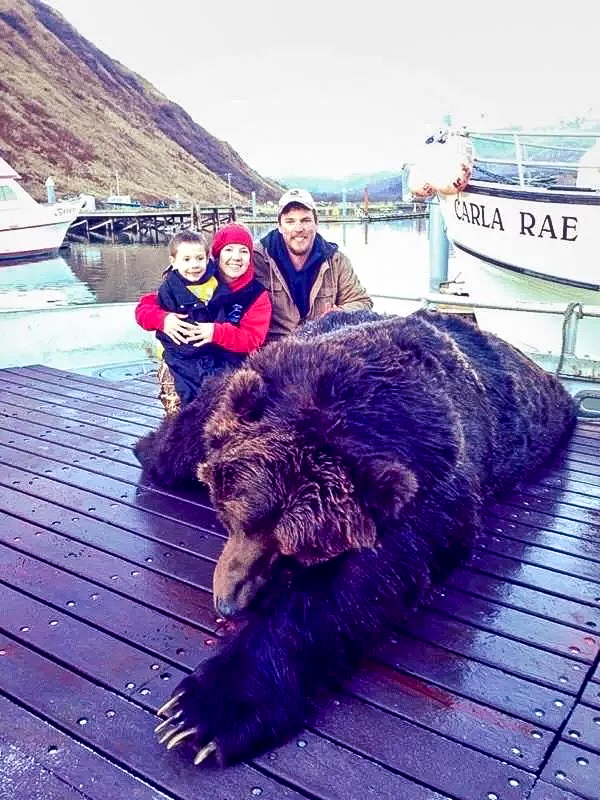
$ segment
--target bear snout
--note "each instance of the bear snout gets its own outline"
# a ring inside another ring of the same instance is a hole
[[[279,554],[264,541],[247,537],[239,532],[230,535],[216,566],[213,579],[213,600],[215,608],[220,615],[229,619],[239,616],[246,610],[258,592],[268,581],[274,564]]]

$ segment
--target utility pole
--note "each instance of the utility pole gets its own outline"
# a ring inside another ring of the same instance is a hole
[[[232,195],[231,178],[231,174],[229,171],[226,175],[228,184],[228,192],[229,206],[233,206],[232,199]]]

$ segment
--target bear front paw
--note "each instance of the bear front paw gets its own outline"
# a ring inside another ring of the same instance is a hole
[[[188,676],[180,683],[170,700],[158,710],[158,716],[165,718],[154,728],[160,742],[170,750],[182,744],[193,753],[194,764],[198,765],[213,757],[220,766],[228,765],[254,756],[273,746],[280,744],[299,729],[303,721],[301,715],[292,711],[288,703],[277,702],[268,691],[257,691],[257,686],[249,675],[247,679],[254,686],[236,684],[223,674],[216,681],[205,668]]]

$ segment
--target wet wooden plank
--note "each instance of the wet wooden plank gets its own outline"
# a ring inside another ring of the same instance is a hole
[[[484,630],[471,625],[449,619],[426,609],[410,616],[405,628],[414,636],[466,655],[519,676],[556,689],[570,692],[578,684],[572,669],[575,660],[580,658],[580,653],[573,653],[573,660]]]
[[[597,682],[590,681],[585,687],[580,699],[585,703],[595,708],[600,710],[600,686]]]
[[[290,780],[310,797],[332,800],[361,800],[365,798],[376,798],[380,800],[456,800],[445,793],[441,794],[428,787],[413,781],[368,759],[355,754],[336,744],[308,732],[304,732],[292,742],[295,746],[280,749],[256,760],[256,763],[266,767],[275,775]]]
[[[270,800],[300,800],[301,795],[250,766],[244,764],[225,770],[182,768],[182,762],[158,743],[152,732],[157,719],[139,705],[87,680],[73,672],[30,650],[4,635],[0,635],[0,683],[5,694],[102,755],[164,791],[178,797],[213,800],[216,795],[224,800],[240,800],[256,796]],[[261,788],[259,794],[252,791]]]
[[[105,439],[101,440],[44,425],[30,419],[24,420],[17,420],[13,417],[5,416],[0,413],[0,424],[2,443],[7,444],[19,444],[21,449],[26,449],[27,440],[31,438],[54,444],[94,456],[102,456],[108,460],[127,464],[139,468],[139,463],[131,449],[136,440],[135,437],[128,437],[121,440],[126,442],[126,446],[113,446],[115,435],[107,435]]]
[[[443,642],[430,643],[418,638],[413,638],[398,632],[393,638],[382,643],[376,650],[377,660],[434,685],[518,717],[531,723],[528,731],[532,738],[543,740],[547,746],[549,740],[548,729],[557,730],[563,723],[575,702],[574,696],[539,684],[446,648]],[[573,671],[578,674],[573,680],[571,690],[574,694],[584,679],[584,665],[573,664]],[[469,652],[466,644],[462,648]]]
[[[19,377],[24,376],[35,379],[49,386],[78,388],[99,396],[118,397],[129,400],[134,396],[137,403],[153,407],[160,410],[162,408],[156,396],[152,395],[146,382],[139,383],[135,380],[118,381],[110,382],[104,379],[38,365],[33,366],[2,370],[2,375]],[[157,386],[156,370],[150,378]]]
[[[401,672],[372,660],[366,669],[360,670],[346,686],[346,690],[358,698],[397,715],[408,721],[479,750],[484,741],[486,753],[523,769],[534,770],[539,767],[546,753],[551,740],[551,736],[532,737],[532,723],[499,711],[487,705],[450,691],[406,673]]]
[[[486,754],[462,746],[450,739],[444,739],[399,718],[381,714],[368,704],[355,700],[337,705],[331,704],[318,721],[318,730],[365,756],[387,764],[404,774],[435,787],[443,786],[446,791],[458,798],[469,800],[495,794],[510,800],[527,797],[534,780],[533,774],[490,757]]]
[[[561,741],[553,750],[541,775],[544,780],[553,785],[564,789],[589,800],[598,800],[600,783],[600,755],[572,744]]]
[[[116,461],[105,454],[94,452],[96,448],[82,449],[53,441],[49,437],[37,438],[28,434],[25,425],[22,431],[11,431],[0,427],[0,459],[4,456],[8,458],[6,448],[34,455],[40,454],[46,459],[68,465],[77,464],[92,472],[102,475],[110,474],[114,478],[128,483],[137,484],[139,480],[140,472],[139,464],[131,452],[127,461]],[[35,472],[36,462],[32,464]],[[80,446],[86,443],[80,441]]]
[[[143,403],[138,400],[116,392],[100,391],[95,387],[87,386],[80,388],[70,382],[64,381],[53,383],[27,376],[23,372],[13,373],[3,370],[0,374],[0,384],[8,390],[13,387],[19,391],[25,390],[29,395],[46,394],[51,392],[63,402],[77,402],[92,403],[107,410],[109,416],[112,411],[140,413],[149,418],[149,424],[155,423],[162,418],[163,414],[162,408],[153,403]]]
[[[600,525],[598,488],[600,426],[583,425],[553,467],[491,507],[485,533],[472,563],[454,575],[445,591],[377,650],[375,656],[333,699],[312,727],[283,747],[242,768],[270,782],[272,796],[307,796],[328,800],[374,796],[415,800],[530,796],[539,800],[570,799],[568,788],[548,771],[554,757],[569,761],[571,749],[596,756],[600,690],[597,629],[600,619]],[[224,773],[192,769],[188,762],[165,752],[155,764],[151,730],[106,738],[100,691],[151,725],[156,700],[178,678],[212,652],[218,633],[210,592],[212,569],[225,539],[204,494],[161,492],[137,487],[139,471],[128,449],[158,418],[154,379],[114,383],[37,366],[0,375],[0,602],[10,621],[0,624],[22,663],[20,675],[45,676],[41,698],[2,669],[6,654],[0,657],[0,688],[42,727],[50,720],[74,746],[89,745],[97,758],[182,800],[211,795]],[[82,725],[69,714],[70,691],[78,699],[94,694],[92,712],[102,711]],[[235,782],[223,790],[223,797],[247,797],[248,789]],[[65,709],[55,708],[52,691],[67,695]],[[572,795],[587,798],[585,779]],[[44,765],[37,767],[38,778],[45,781]]]
[[[172,574],[177,568],[174,557],[179,549],[188,553],[183,562],[192,555],[201,559],[216,560],[224,544],[224,537],[198,526],[149,513],[118,501],[114,502],[74,488],[62,486],[51,480],[33,477],[28,473],[10,470],[8,474],[9,486],[0,485],[0,504],[8,510],[17,512],[21,519],[49,527],[54,532],[104,550],[112,548],[126,558],[141,563],[154,564],[153,568]],[[123,536],[123,530],[129,531],[132,536]],[[203,511],[199,521],[205,521]],[[199,562],[194,562],[199,570],[201,566]],[[140,525],[141,520],[145,522],[145,527]],[[5,501],[13,506],[4,506]],[[29,491],[23,494],[23,487]]]
[[[531,645],[563,655],[579,659],[589,664],[594,661],[600,650],[600,639],[589,631],[577,630],[570,626],[540,617],[534,614],[467,595],[450,586],[436,594],[430,608],[459,620],[475,625],[479,628],[499,633]]]
[[[89,425],[111,431],[123,432],[139,438],[148,432],[153,427],[144,420],[140,422],[129,421],[116,416],[111,418],[105,417],[93,412],[89,407],[77,408],[56,403],[42,399],[38,396],[32,398],[25,394],[16,394],[0,388],[0,407],[5,409],[5,413],[21,418],[30,411],[58,416],[64,420],[64,430],[84,430]]]
[[[151,522],[153,517],[145,518],[145,511],[154,514],[221,535],[223,530],[210,508],[158,491],[141,489],[135,484],[121,482],[107,475],[95,475],[84,469],[41,457],[36,457],[0,445],[0,484],[17,490],[33,497],[46,498],[59,504],[90,515],[117,522],[121,519],[122,506],[129,506],[132,510],[129,515],[137,516],[139,522]]]
[[[487,551],[484,556],[478,552],[471,558],[470,565],[473,569],[492,576],[559,596],[568,599],[573,599],[592,606],[596,606],[599,593],[598,582],[581,579],[571,575],[567,572],[558,572],[548,567],[525,563],[518,560],[518,553],[513,556],[496,554]]]
[[[533,789],[530,796],[530,800],[581,800],[581,796],[573,794],[557,786],[553,786],[545,781],[538,780]]]
[[[502,544],[506,547],[510,546],[511,540],[527,544],[540,546],[561,553],[565,553],[597,562],[600,571],[600,531],[595,535],[595,531],[588,529],[585,536],[573,536],[564,532],[547,531],[542,528],[534,528],[530,526],[506,521],[498,521],[490,535],[497,544]],[[485,544],[486,538],[482,537],[480,544]]]
[[[42,391],[36,389],[34,393],[30,387],[20,386],[2,379],[0,371],[0,397],[6,398],[10,397],[18,399],[31,397],[33,393],[36,399],[49,405],[54,408],[72,409],[87,413],[92,413],[95,417],[104,419],[108,425],[109,420],[118,419],[134,424],[150,428],[156,425],[158,418],[155,413],[146,413],[146,407],[141,408],[134,403],[130,404],[133,408],[129,410],[117,408],[107,402],[101,403],[88,397],[82,392],[82,399],[67,397],[46,388]]]
[[[0,796],[16,800],[103,800],[107,798],[126,798],[130,800],[174,800],[174,796],[165,794],[154,787],[150,786],[49,724],[4,697],[0,697],[0,751],[2,755],[0,771]]]
[[[145,401],[152,400],[158,404],[155,398],[157,377],[156,376],[156,368],[147,373],[143,373],[135,378],[121,381],[111,381],[101,378],[41,365],[32,365],[28,367],[17,368],[26,370],[26,374],[34,374],[42,376],[53,382],[59,381],[63,378],[78,384],[87,385],[124,393],[129,395],[134,394],[138,395]]]
[[[546,548],[527,544],[517,545],[499,536],[489,536],[484,533],[479,544],[485,546],[485,553],[480,551],[475,554],[471,562],[478,567],[487,557],[488,552],[497,553],[501,555],[507,554],[524,562],[543,567],[594,582],[598,582],[600,570],[597,561],[572,556],[565,553],[559,553]]]
[[[195,607],[194,619],[189,621],[178,618],[187,613],[187,605],[169,599],[187,595],[187,601],[190,605],[193,599],[175,581],[168,581],[162,576],[140,572],[132,577],[140,580],[127,582],[112,579],[120,573],[103,570],[99,558],[88,565],[88,574],[94,581],[69,572],[62,568],[8,547],[1,547],[0,552],[0,580],[33,598],[92,626],[133,644],[157,657],[167,659],[180,669],[192,669],[212,651],[217,624],[210,593],[195,593],[193,600]],[[163,610],[156,604],[155,593],[162,599]],[[119,569],[118,559],[112,559],[116,564],[112,569]]]
[[[40,428],[44,432],[37,434],[42,438],[63,433],[67,436],[75,436],[79,438],[85,432],[85,440],[93,445],[97,440],[105,449],[108,454],[129,452],[141,434],[132,434],[114,429],[112,430],[89,423],[76,425],[71,421],[55,415],[27,408],[25,420],[21,406],[0,401],[0,425],[8,430],[14,430],[14,426],[27,422]]]
[[[451,576],[448,585],[477,596],[532,613],[540,617],[561,622],[567,625],[594,632],[600,631],[600,608],[595,608],[569,598],[559,597],[547,591],[541,591],[539,587],[535,589],[507,580],[503,580],[468,569],[460,569]],[[552,588],[552,576],[548,577],[548,587]]]
[[[173,686],[183,678],[186,673],[163,661],[97,629],[92,631],[86,624],[63,612],[52,608],[0,583],[0,603],[3,610],[2,630],[22,645],[33,648],[53,661],[68,665],[93,682],[137,699],[140,704],[147,707],[151,695],[152,707],[157,708],[169,698]],[[161,674],[169,674],[169,680],[161,679]]]
[[[600,754],[600,713],[595,709],[580,702],[575,708],[570,716],[563,732],[563,740],[574,742],[599,754]]]
[[[600,525],[591,524],[562,518],[546,512],[533,512],[526,508],[521,515],[511,506],[498,502],[493,502],[487,505],[486,523],[487,529],[493,531],[506,522],[514,524],[527,526],[548,531],[553,531],[577,538],[591,538],[596,539],[600,534]]]
[[[111,550],[118,553],[118,557],[112,553],[102,552],[99,547],[93,547],[81,544],[59,534],[17,519],[11,520],[1,511],[1,519],[7,521],[0,529],[0,538],[10,546],[36,555],[45,560],[82,577],[94,577],[98,582],[120,590],[130,592],[159,608],[189,617],[212,607],[210,596],[213,565],[199,558],[193,574],[194,582],[180,580],[179,576],[155,571],[155,555],[147,556],[138,552],[143,540],[131,541],[121,533],[116,532],[116,544]],[[103,540],[107,532],[106,527],[94,531],[100,538],[97,545],[110,546]],[[180,572],[180,567],[174,567],[174,571]],[[126,551],[130,553],[130,557],[126,558]]]

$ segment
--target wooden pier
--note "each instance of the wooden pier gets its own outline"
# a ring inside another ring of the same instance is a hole
[[[139,470],[130,446],[161,419],[153,378],[111,382],[34,365],[0,371],[0,796],[16,800],[116,800],[280,800],[599,800],[600,774],[600,423],[581,420],[569,445],[545,473],[489,506],[485,532],[469,565],[388,640],[309,728],[280,748],[232,769],[195,768],[186,754],[159,746],[153,733],[156,709],[167,699],[176,683],[212,650],[217,636],[210,595],[212,570],[225,539],[204,492],[170,494],[138,486]]]
[[[179,208],[110,207],[93,210],[82,210],[67,232],[67,241],[126,242],[134,242],[155,244],[167,242],[172,235],[181,229],[189,229],[212,234],[221,226],[236,219],[235,207],[201,207],[197,205],[188,206]]]
[[[275,211],[269,215],[261,214],[253,217],[248,209],[237,209],[233,207],[202,207],[194,205],[180,208],[110,208],[82,211],[68,230],[66,241],[79,242],[133,242],[155,244],[168,242],[169,238],[179,230],[188,229],[202,231],[210,235],[223,225],[237,220],[248,225],[278,225]],[[411,207],[387,213],[375,213],[359,216],[334,216],[324,211],[319,211],[319,223],[324,224],[368,224],[376,222],[426,218],[429,214],[428,208],[422,207],[415,209]]]

